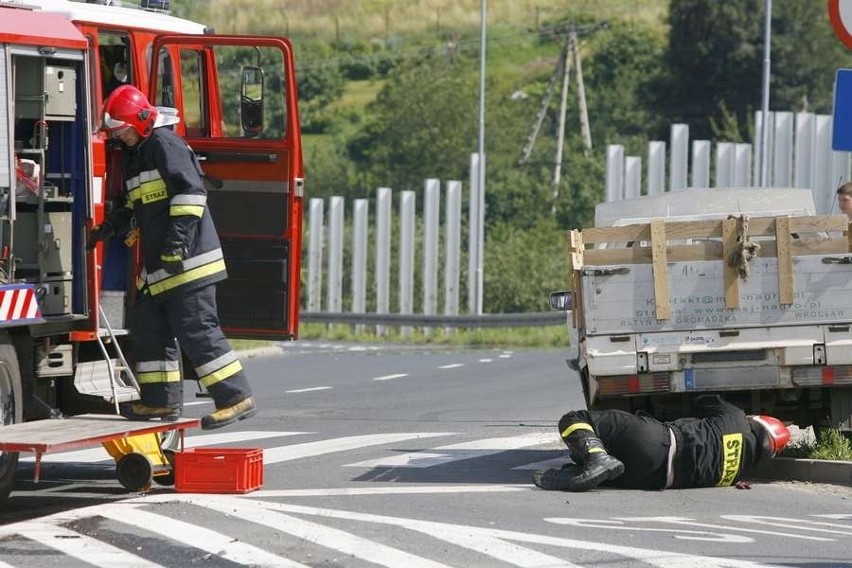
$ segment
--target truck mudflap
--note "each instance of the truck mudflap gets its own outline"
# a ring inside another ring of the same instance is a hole
[[[38,302],[38,293],[34,284],[5,284],[0,286],[0,327],[7,327],[22,324],[38,323],[44,321]]]

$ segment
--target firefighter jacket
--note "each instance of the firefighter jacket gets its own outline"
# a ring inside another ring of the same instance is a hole
[[[741,409],[715,395],[697,397],[694,407],[694,417],[681,419],[667,423],[675,436],[676,450],[673,466],[674,470],[674,488],[719,486],[731,486],[748,472],[757,461],[761,450],[759,438],[753,428],[761,428],[749,420]]]
[[[194,152],[182,138],[167,127],[154,128],[150,135],[133,148],[124,148],[122,152],[122,170],[124,178],[124,206],[109,215],[108,219],[119,233],[129,229],[133,221],[140,232],[143,265],[140,275],[139,289],[156,297],[163,297],[177,290],[189,291],[223,280],[227,275],[219,239],[207,205],[207,196],[203,181],[203,173]],[[183,259],[181,269],[174,275],[162,269],[161,251],[181,250]]]

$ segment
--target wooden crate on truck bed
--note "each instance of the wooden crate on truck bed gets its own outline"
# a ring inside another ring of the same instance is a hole
[[[572,282],[575,310],[575,324],[590,333],[628,329],[651,331],[686,327],[692,323],[702,327],[724,327],[714,324],[729,322],[744,325],[766,325],[776,323],[804,323],[810,318],[792,309],[818,292],[824,301],[825,317],[815,317],[820,321],[837,315],[835,308],[844,308],[844,318],[852,289],[848,286],[852,277],[851,234],[846,216],[754,217],[740,215],[721,220],[679,221],[658,220],[621,226],[588,228],[570,232]],[[700,316],[719,312],[716,321]],[[689,307],[696,302],[703,307],[699,311]],[[611,321],[621,318],[621,326]]]

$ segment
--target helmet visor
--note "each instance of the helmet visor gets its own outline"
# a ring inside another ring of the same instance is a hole
[[[113,118],[108,112],[104,112],[101,126],[101,130],[108,132],[114,132],[129,126],[127,122]]]

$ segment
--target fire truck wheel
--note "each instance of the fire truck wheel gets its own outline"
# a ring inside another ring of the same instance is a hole
[[[153,477],[153,467],[151,462],[145,454],[135,453],[129,453],[121,458],[117,463],[116,468],[116,474],[119,481],[124,487],[130,491],[141,491],[146,490],[150,487]]]
[[[6,425],[23,422],[23,393],[20,369],[16,352],[7,336],[0,336],[0,424]],[[14,484],[18,460],[18,452],[0,452],[0,505],[8,498]]]
[[[164,486],[173,486],[175,483],[175,452],[176,451],[164,448],[162,451],[170,465],[170,469],[169,473],[157,475],[153,477],[153,481],[159,485]]]

